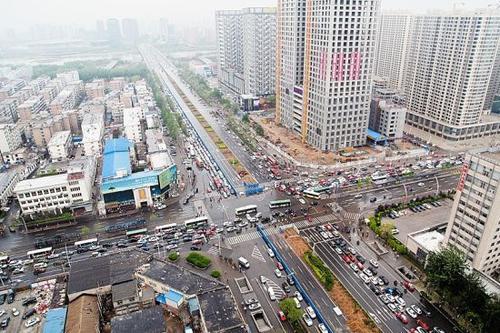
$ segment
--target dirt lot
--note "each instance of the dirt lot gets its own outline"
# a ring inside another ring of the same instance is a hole
[[[377,151],[369,147],[351,148],[347,149],[349,153],[361,152],[367,152],[356,157],[345,157],[335,153],[331,152],[326,153],[321,151],[301,142],[301,139],[296,135],[292,135],[291,131],[283,127],[276,125],[273,118],[251,115],[251,119],[259,124],[263,127],[266,138],[271,142],[285,151],[296,160],[301,162],[318,164],[323,165],[327,165],[335,163],[339,161],[342,162],[359,159],[363,159],[378,153]]]
[[[346,318],[348,326],[351,332],[360,333],[378,333],[380,331],[373,323],[345,289],[337,279],[335,279],[333,289],[328,292],[331,298],[340,308]],[[285,233],[285,237],[287,242],[297,256],[302,258],[305,252],[310,249],[307,243],[292,229],[288,229]]]

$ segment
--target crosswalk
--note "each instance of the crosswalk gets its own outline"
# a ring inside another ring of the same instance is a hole
[[[361,216],[361,214],[359,213],[349,212],[343,211],[342,213],[342,217],[345,219],[354,221],[358,221]]]
[[[266,260],[262,254],[259,248],[255,245],[252,252],[251,256],[256,259],[264,263],[266,263]]]
[[[260,237],[260,234],[256,231],[255,230],[250,232],[231,237],[226,239],[226,240],[229,245],[233,245],[249,241],[254,240]],[[278,233],[278,230],[274,228],[269,228],[271,229],[266,229],[268,235],[272,235]]]
[[[219,251],[218,247],[214,246],[211,246],[207,251],[208,253],[217,256],[215,255],[219,255]]]
[[[299,229],[317,225],[320,224],[334,221],[337,218],[332,214],[327,214],[329,215],[325,215],[318,217],[313,218],[311,222],[307,220],[303,220],[293,223]]]

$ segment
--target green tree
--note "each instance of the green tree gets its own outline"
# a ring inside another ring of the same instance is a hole
[[[80,234],[83,236],[85,236],[89,234],[90,232],[90,228],[86,226],[83,226],[80,231]]]
[[[254,127],[257,135],[262,136],[264,136],[264,131],[263,127],[259,124],[255,124]]]
[[[296,306],[295,301],[291,298],[286,298],[281,301],[280,300],[279,306],[280,308],[284,313],[287,318],[288,321],[293,324],[294,323],[298,322],[301,318],[302,314],[303,313],[301,309],[297,309]]]
[[[429,255],[426,267],[427,279],[430,286],[440,291],[453,294],[462,289],[464,280],[463,278],[466,267],[466,263],[465,256],[455,247],[449,246],[438,252],[434,252]]]
[[[242,117],[242,121],[245,123],[249,123],[249,117],[248,113],[245,113]]]
[[[391,236],[392,236],[392,231],[394,228],[395,227],[393,223],[385,223],[380,226],[380,237],[387,239]]]

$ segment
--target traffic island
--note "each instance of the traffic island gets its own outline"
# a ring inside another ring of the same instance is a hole
[[[239,290],[241,294],[245,294],[248,293],[253,292],[253,289],[250,283],[246,277],[247,276],[242,276],[244,277],[236,278],[234,279]]]

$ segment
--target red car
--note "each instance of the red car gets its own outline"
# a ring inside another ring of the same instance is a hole
[[[349,257],[350,256],[344,255],[343,254],[342,258],[348,265],[351,261]]]
[[[284,271],[284,269],[281,263],[279,262],[277,262],[276,265],[277,268],[282,271],[283,269]]]
[[[398,319],[404,324],[405,324],[405,325],[409,323],[409,320],[407,316],[401,312],[398,312],[395,314]]]
[[[408,291],[413,292],[415,291],[415,288],[413,284],[407,281],[403,281],[403,285]]]
[[[419,319],[416,321],[417,325],[418,325],[425,329],[425,330],[429,330],[430,328],[430,327],[426,322],[421,319]]]
[[[361,270],[365,269],[364,268],[363,264],[362,263],[358,261],[357,264],[358,268]]]
[[[282,312],[284,311],[278,311],[278,316],[281,321],[285,321],[286,319],[286,317],[284,313]]]
[[[325,226],[327,229],[327,230],[331,231],[333,229],[331,225],[330,224],[326,224]]]

